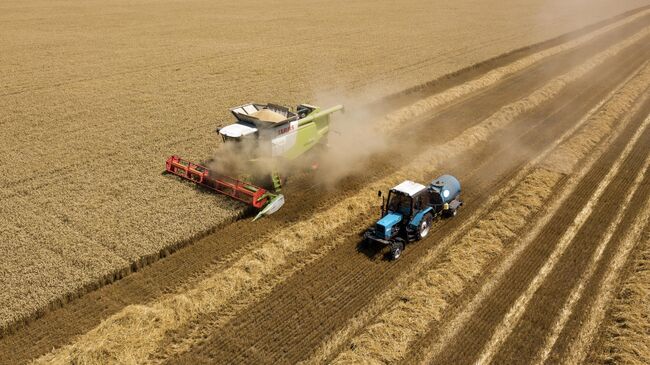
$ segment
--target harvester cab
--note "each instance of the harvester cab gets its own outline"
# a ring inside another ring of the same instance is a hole
[[[390,253],[392,260],[400,257],[406,243],[422,239],[429,234],[433,220],[439,217],[451,217],[455,216],[459,207],[463,204],[460,198],[460,184],[456,178],[450,175],[442,175],[427,186],[407,180],[390,189],[386,201],[382,200],[381,218],[376,222],[375,226],[367,231],[364,236],[367,241],[376,242],[390,247]]]
[[[282,188],[282,180],[280,176],[280,168],[302,156],[316,146],[325,144],[329,130],[330,114],[342,110],[343,106],[339,105],[323,110],[318,107],[307,104],[298,105],[295,112],[286,107],[274,104],[249,103],[230,109],[237,122],[216,130],[224,142],[235,146],[235,150],[251,166],[261,167],[262,171],[269,171],[273,187],[269,190],[235,178],[216,173],[203,166],[184,160],[177,156],[169,157],[166,164],[167,171],[215,191],[246,203],[256,208],[259,212],[255,219],[276,212],[284,203],[284,197],[280,192]]]

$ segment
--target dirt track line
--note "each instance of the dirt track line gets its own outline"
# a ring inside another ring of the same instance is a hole
[[[650,122],[650,118],[645,120],[641,126],[636,132],[612,167],[596,188],[596,190],[564,234],[538,274],[530,284],[527,289],[517,300],[503,319],[501,323],[495,330],[491,338],[481,352],[477,364],[488,364],[502,344],[515,327],[533,296],[553,269],[566,249],[592,213],[594,208],[613,179],[621,168],[622,164],[630,153]],[[641,172],[640,177],[642,178],[645,171]],[[635,191],[638,185],[634,185],[633,188]]]
[[[512,189],[524,179],[532,168],[541,161],[545,160],[547,155],[561,143],[568,139],[574,133],[606,102],[621,88],[638,74],[638,69],[632,75],[627,78],[592,109],[580,120],[537,157],[520,170],[516,177],[510,180],[505,188],[490,198],[476,214],[466,219],[467,223],[453,233],[451,237],[443,241],[424,258],[416,263],[414,267],[428,267],[450,243],[454,241],[459,232],[464,232],[467,225],[472,224],[487,212],[489,207],[501,200],[504,192]],[[412,274],[403,276],[393,289],[384,293],[362,312],[347,323],[345,328],[332,335],[322,343],[306,363],[321,363],[327,361],[338,348],[362,327],[366,326],[369,321],[376,316],[399,296],[399,291],[411,282],[417,271]]]
[[[599,36],[621,26],[629,23],[650,13],[650,9],[638,13],[573,40],[533,54],[504,66],[492,70],[481,77],[451,88],[443,92],[434,94],[388,114],[379,124],[380,129],[391,130],[402,126],[410,121],[443,105],[495,84],[506,77],[554,55],[573,49]]]
[[[594,152],[585,156],[588,151],[583,151],[582,156],[573,156],[574,161],[579,161],[583,156],[587,158],[578,172],[570,176],[563,189],[535,224],[521,240],[492,276],[491,280],[485,284],[472,300],[452,320],[447,323],[436,341],[426,351],[423,363],[429,363],[447,347],[469,320],[477,311],[480,306],[492,293],[496,288],[498,283],[505,279],[505,275],[522,253],[533,241],[551,219],[553,215],[571,195],[578,185],[580,181],[589,171],[597,161],[600,156],[622,131],[629,122],[633,113],[629,114],[609,131],[601,131],[605,134],[609,132],[608,139]],[[602,108],[609,104],[616,104],[618,95],[634,99],[647,89],[647,80],[637,78],[642,71],[650,72],[647,61],[641,68],[641,72],[633,74],[622,88],[614,91],[611,99],[607,99],[598,107]],[[625,94],[625,90],[634,82],[639,84],[634,95]],[[605,114],[605,118],[612,123],[619,118],[620,114],[609,115]],[[598,113],[590,119],[597,117],[602,113]],[[587,141],[591,138],[583,138]],[[625,111],[619,110],[621,114]]]
[[[605,278],[602,283],[596,300],[589,313],[587,323],[584,324],[578,336],[574,341],[563,362],[565,364],[572,364],[583,363],[587,355],[587,351],[597,330],[605,315],[606,306],[611,300],[615,292],[615,287],[618,276],[632,250],[638,242],[644,227],[650,222],[650,197],[646,199],[646,203],[640,214],[636,218],[630,230],[627,231],[620,248],[607,270]]]
[[[616,217],[610,224],[606,232],[606,236],[601,240],[596,250],[590,259],[587,269],[581,276],[578,285],[574,287],[570,295],[554,325],[552,331],[546,339],[543,347],[535,360],[535,364],[543,364],[547,359],[556,341],[574,309],[576,303],[582,296],[585,287],[587,283],[591,279],[606,248],[612,240],[614,233],[621,222],[627,209],[622,209],[617,211]],[[622,206],[627,208],[633,196],[646,175],[647,170],[650,163],[650,156],[647,157],[642,169],[636,177],[632,187],[626,196]],[[648,117],[644,126],[642,126],[639,132],[646,127],[650,119]]]
[[[650,343],[648,339],[648,328],[650,328],[650,318],[647,314],[647,306],[650,300],[650,226],[646,225],[643,235],[640,239],[639,248],[635,248],[634,259],[628,262],[625,266],[632,269],[625,279],[623,285],[617,288],[617,294],[609,308],[606,323],[599,331],[602,340],[593,345],[589,357],[584,361],[593,363],[598,362],[609,364],[623,363],[628,364],[650,364]]]

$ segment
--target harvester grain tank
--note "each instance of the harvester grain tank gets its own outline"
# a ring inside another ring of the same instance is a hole
[[[463,204],[460,198],[461,189],[460,182],[454,177],[450,175],[442,175],[434,180],[427,186],[412,181],[406,180],[389,190],[388,199],[382,202],[381,218],[376,222],[375,226],[367,231],[364,236],[367,241],[375,242],[389,246],[391,259],[399,259],[406,243],[422,239],[430,233],[431,226],[434,220],[439,217],[451,217],[456,216],[459,207]],[[377,194],[381,196],[381,191]]]
[[[216,130],[223,141],[240,154],[242,159],[257,170],[268,172],[273,187],[267,188],[262,187],[257,183],[247,182],[220,172],[215,172],[204,166],[183,159],[175,155],[168,158],[166,162],[166,171],[191,181],[197,184],[250,205],[259,211],[255,219],[276,212],[284,203],[284,197],[281,193],[283,168],[302,157],[317,146],[325,146],[330,128],[330,114],[343,109],[342,104],[323,110],[316,106],[305,104],[298,105],[295,112],[283,106],[272,104],[249,103],[230,109],[237,122]]]

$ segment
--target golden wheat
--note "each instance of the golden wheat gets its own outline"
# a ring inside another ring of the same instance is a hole
[[[433,174],[437,166],[437,162],[466,152],[479,142],[487,140],[492,134],[511,123],[516,116],[549,99],[537,95],[554,95],[559,92],[556,81],[552,81],[542,89],[550,92],[539,91],[532,94],[530,101],[526,98],[504,107],[494,115],[445,144],[428,148],[408,165],[390,177],[371,183],[353,196],[347,198],[327,209],[315,214],[307,220],[293,224],[260,239],[261,245],[238,259],[229,267],[206,278],[190,289],[163,299],[150,305],[133,307],[118,313],[82,337],[76,342],[44,358],[45,361],[64,362],[72,357],[77,361],[90,361],[107,353],[121,361],[126,361],[135,355],[139,361],[145,361],[156,348],[166,332],[183,325],[199,312],[207,313],[215,310],[238,293],[256,288],[262,279],[274,275],[285,276],[275,272],[281,268],[292,253],[314,250],[318,239],[327,232],[332,232],[356,216],[358,211],[368,211],[371,205],[366,198],[377,190],[402,178],[424,177]],[[596,58],[600,63],[605,56],[612,56],[632,43],[628,39],[612,47]],[[563,79],[576,80],[569,76],[575,73],[584,75],[585,70],[599,63],[590,61],[568,73]],[[123,335],[132,338],[128,343],[122,340]],[[142,336],[143,331],[147,333],[146,338]],[[132,328],[131,323],[139,324]]]
[[[266,21],[242,26],[242,17],[259,12],[258,1],[244,0],[233,6],[205,0],[158,4],[126,1],[108,2],[96,0],[68,3],[65,7],[29,0],[1,5],[0,15],[0,153],[5,171],[0,178],[3,226],[0,243],[3,270],[0,315],[0,329],[43,309],[50,303],[77,294],[127,272],[131,265],[189,238],[236,218],[243,207],[220,197],[199,193],[189,185],[161,175],[164,158],[175,152],[198,162],[215,154],[214,126],[229,120],[227,108],[252,99],[290,104],[307,101],[362,99],[368,101],[418,85],[477,62],[560,34],[641,4],[639,0],[597,1],[579,22],[571,19],[578,7],[559,7],[547,11],[554,15],[539,23],[536,6],[518,6],[514,0],[491,4],[477,13],[475,1],[456,1],[452,9],[442,2],[350,2],[339,0],[305,8],[285,0],[265,10]]]
[[[605,363],[645,364],[650,363],[650,343],[647,338],[650,331],[650,320],[647,309],[650,302],[650,226],[647,226],[639,244],[639,250],[630,264],[631,272],[624,280],[611,305],[611,312],[604,327],[604,342],[601,348],[595,349],[597,357]]]

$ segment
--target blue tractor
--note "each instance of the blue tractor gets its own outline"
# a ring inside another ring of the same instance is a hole
[[[451,175],[442,175],[427,186],[407,180],[390,189],[387,201],[382,200],[382,211],[381,218],[374,227],[365,232],[364,236],[367,241],[379,243],[390,247],[390,257],[395,260],[400,257],[406,243],[423,239],[428,235],[434,219],[441,217],[451,217],[456,216],[459,207],[463,204],[460,198],[461,187],[459,181]],[[381,191],[377,194],[381,197]]]

